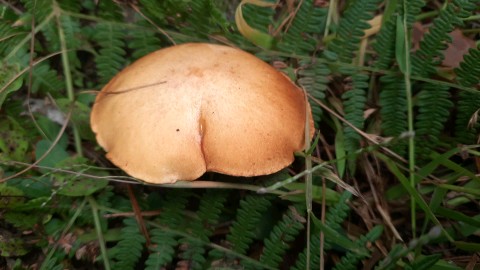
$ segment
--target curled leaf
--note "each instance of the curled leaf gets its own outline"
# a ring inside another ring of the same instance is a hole
[[[238,29],[241,34],[250,41],[256,45],[263,48],[268,49],[273,46],[274,38],[270,35],[266,33],[262,32],[257,29],[251,27],[245,20],[243,16],[242,10],[243,4],[250,4],[255,5],[261,7],[273,7],[277,4],[266,1],[258,0],[243,0],[238,6],[235,13],[235,21]]]

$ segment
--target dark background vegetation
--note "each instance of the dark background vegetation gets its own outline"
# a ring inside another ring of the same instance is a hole
[[[0,269],[381,269],[479,269],[480,234],[480,163],[478,117],[480,106],[480,56],[479,45],[480,11],[478,0],[433,1],[323,0],[242,1],[243,22],[253,28],[239,27],[235,22],[235,13],[241,1],[190,0],[86,1],[61,0],[1,0],[0,5],[0,193]],[[312,150],[300,155],[291,167],[271,176],[242,179],[213,174],[202,177],[228,189],[197,189],[148,186],[129,178],[106,160],[89,127],[89,112],[97,91],[120,70],[140,57],[161,48],[187,42],[207,42],[239,47],[258,56],[289,76],[309,94],[317,131]],[[254,191],[281,182],[261,195]],[[299,176],[311,174],[312,183]]]

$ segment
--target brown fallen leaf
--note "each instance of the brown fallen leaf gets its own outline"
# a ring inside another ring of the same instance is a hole
[[[463,35],[462,30],[456,29],[449,34],[452,38],[452,43],[449,44],[447,49],[443,52],[444,56],[444,60],[442,62],[442,66],[454,68],[459,66],[459,63],[463,60],[463,56],[467,53],[469,49],[475,47],[475,41],[470,38]]]

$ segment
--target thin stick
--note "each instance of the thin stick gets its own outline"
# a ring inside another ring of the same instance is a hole
[[[137,223],[141,230],[141,231],[145,238],[147,247],[151,245],[149,234],[144,221],[143,218],[140,207],[133,191],[132,185],[127,184],[127,186],[128,196],[129,196]]]

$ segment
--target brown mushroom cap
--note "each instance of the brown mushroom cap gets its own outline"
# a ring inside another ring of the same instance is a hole
[[[91,115],[91,125],[99,144],[106,150],[108,159],[130,175],[150,183],[172,183],[178,180],[195,180],[207,171],[211,171],[236,176],[253,176],[273,173],[289,165],[294,159],[293,152],[304,149],[304,132],[307,110],[312,120],[311,112],[302,90],[297,87],[284,75],[251,54],[226,46],[196,43],[190,43],[159,50],[141,58],[116,75],[97,96]],[[314,130],[311,120],[311,137]]]

